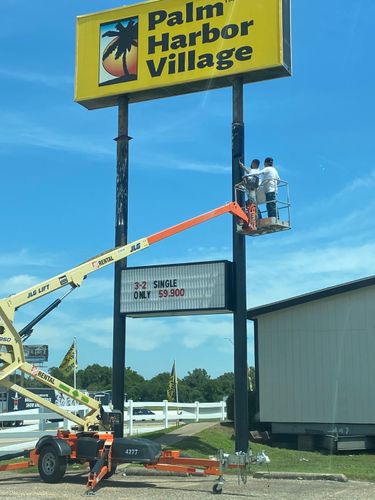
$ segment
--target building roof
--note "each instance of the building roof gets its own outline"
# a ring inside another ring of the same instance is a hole
[[[375,276],[372,276],[348,282],[301,295],[253,308],[247,310],[247,319],[254,319],[258,316],[295,306],[333,296],[343,293],[374,285],[375,285]]]

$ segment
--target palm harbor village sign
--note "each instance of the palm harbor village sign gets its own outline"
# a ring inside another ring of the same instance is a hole
[[[232,85],[234,76],[241,76],[244,83],[291,75],[290,22],[290,0],[153,0],[146,2],[77,17],[77,34],[75,100],[90,110],[117,105],[119,95],[127,94],[130,102],[142,101]]]

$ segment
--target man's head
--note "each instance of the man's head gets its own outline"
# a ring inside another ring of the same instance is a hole
[[[260,164],[260,160],[258,159],[253,159],[251,163],[251,168],[254,169],[258,169]]]
[[[267,157],[266,159],[265,157],[264,164],[266,166],[273,166],[273,158],[269,157]]]

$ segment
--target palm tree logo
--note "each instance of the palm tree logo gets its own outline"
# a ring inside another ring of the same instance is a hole
[[[138,22],[137,18],[132,18],[105,25],[101,25],[101,59],[100,78],[99,85],[118,83],[137,79]],[[113,39],[107,44],[105,39],[109,37]],[[112,29],[107,30],[108,26]]]

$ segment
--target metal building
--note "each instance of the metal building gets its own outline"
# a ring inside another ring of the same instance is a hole
[[[300,448],[311,449],[317,446],[328,446],[340,449],[360,449],[374,447],[375,438],[375,275],[367,278],[350,282],[248,310],[248,318],[254,321],[255,357],[260,422],[270,423],[273,434],[297,436]]]

